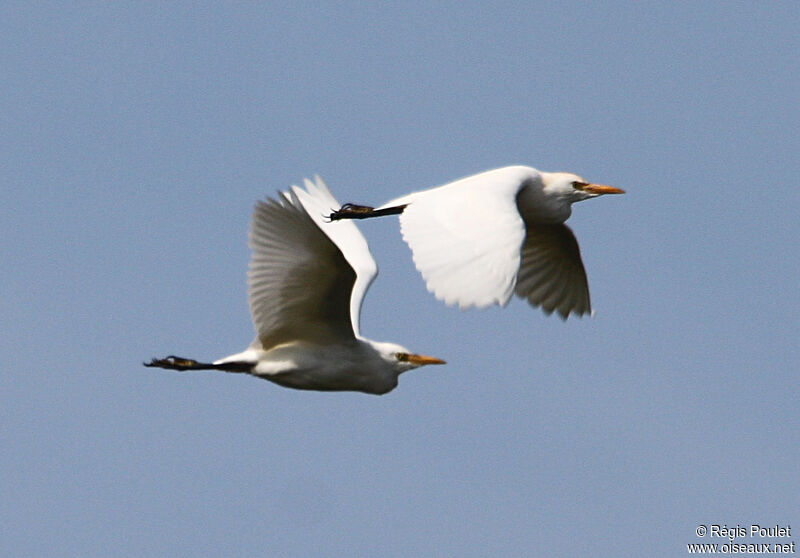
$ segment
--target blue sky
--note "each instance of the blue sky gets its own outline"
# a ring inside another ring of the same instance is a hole
[[[235,4],[4,4],[0,9],[0,179],[4,200],[0,210],[0,353],[4,362],[0,379],[0,554],[11,556],[627,556],[681,556],[696,537],[697,525],[800,525],[798,354],[798,77],[800,8],[794,3],[433,3],[291,3]],[[213,373],[181,374],[141,367],[142,360],[173,353],[206,360],[243,350],[253,335],[246,302],[247,228],[253,202],[318,172],[341,201],[378,204],[404,193],[511,163],[573,172],[629,193],[580,203],[569,220],[582,248],[597,316],[565,323],[515,300],[505,309],[465,312],[444,306],[427,293],[392,218],[360,224],[381,269],[361,315],[363,334],[444,358],[448,365],[409,372],[388,396],[297,392],[249,377]]]

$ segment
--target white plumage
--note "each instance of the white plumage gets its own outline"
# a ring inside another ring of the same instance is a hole
[[[405,195],[375,209],[348,204],[330,216],[333,220],[358,219],[398,213],[403,237],[411,249],[415,265],[422,275],[429,291],[445,303],[465,308],[507,304],[513,292],[549,313],[556,311],[564,320],[571,314],[582,315],[591,312],[588,284],[578,245],[573,233],[564,223],[570,217],[572,203],[604,194],[623,193],[622,189],[589,183],[572,173],[549,173],[525,166],[511,166],[488,171],[431,189]]]
[[[371,341],[360,336],[359,318],[361,305],[367,290],[377,273],[377,267],[364,238],[351,221],[327,222],[324,216],[331,208],[339,205],[322,180],[316,176],[315,183],[305,180],[305,190],[294,186],[276,200],[256,203],[248,241],[253,252],[248,273],[249,306],[257,334],[250,348],[209,364],[174,356],[153,360],[145,365],[177,370],[211,369],[252,374],[286,387],[328,391],[357,391],[376,394],[386,393],[396,387],[399,373],[427,364],[444,364],[443,360],[411,353],[401,345]]]

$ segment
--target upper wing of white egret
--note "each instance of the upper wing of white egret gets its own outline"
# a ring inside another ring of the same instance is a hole
[[[538,177],[538,171],[529,167],[513,166],[485,172],[433,189],[408,195],[388,203],[384,207],[408,204],[400,217],[402,235],[412,250],[415,264],[425,280],[429,291],[448,304],[458,304],[461,308],[484,307],[494,304],[505,305],[511,297],[520,264],[520,251],[525,235],[525,226],[516,205],[516,197],[520,189],[529,181]]]
[[[331,343],[354,338],[358,333],[358,309],[364,293],[375,275],[376,267],[363,238],[352,222],[324,224],[317,206],[327,209],[338,205],[321,180],[317,179],[316,187],[307,181],[308,193],[294,186],[292,193],[281,194],[280,199],[258,202],[254,210],[248,241],[253,252],[248,273],[249,305],[259,340],[265,349],[289,341],[305,341],[313,343]],[[347,231],[338,237],[327,230],[330,224]]]
[[[591,312],[591,307],[588,283],[577,240],[569,227],[563,224],[529,224],[525,240],[521,251],[521,261],[515,291],[517,295],[528,300],[530,304],[541,307],[548,314],[557,311],[563,320],[571,313],[581,315]]]
[[[333,209],[340,207],[340,203],[334,197],[320,176],[315,175],[315,184],[306,178],[304,182],[308,193],[297,187],[292,187],[311,218],[336,246],[356,273],[356,278],[350,299],[350,311],[352,326],[356,336],[360,336],[360,313],[363,300],[368,289],[378,272],[377,265],[370,251],[367,241],[353,221],[343,220],[332,222],[328,217]]]

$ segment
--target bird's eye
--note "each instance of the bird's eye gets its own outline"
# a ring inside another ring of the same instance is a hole
[[[403,362],[407,361],[409,357],[409,353],[399,352],[395,353],[395,357],[398,361]]]
[[[574,189],[578,190],[582,190],[589,184],[584,182],[578,181],[574,181],[571,183]]]

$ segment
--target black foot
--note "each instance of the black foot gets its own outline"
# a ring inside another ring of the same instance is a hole
[[[188,359],[171,355],[162,359],[153,359],[148,363],[142,363],[147,367],[158,367],[166,369],[179,370],[179,371],[197,369],[202,366],[202,364],[192,359]]]
[[[335,221],[343,219],[361,219],[369,217],[374,211],[374,207],[346,203],[338,210],[332,212],[328,217],[331,221]]]

